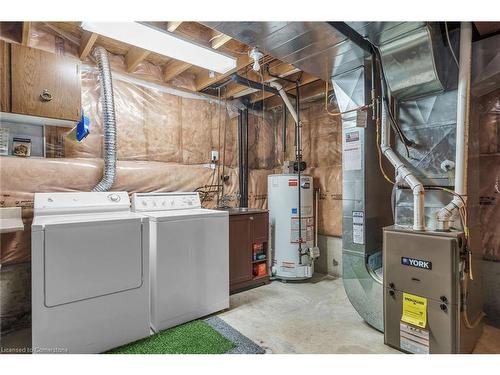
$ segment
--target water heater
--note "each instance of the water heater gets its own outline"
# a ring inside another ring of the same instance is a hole
[[[271,272],[277,278],[284,280],[303,280],[311,277],[313,273],[314,239],[313,194],[313,180],[312,176],[300,175],[300,182],[297,174],[277,174],[268,176],[268,197],[269,221],[272,229],[271,240],[273,254],[271,266]],[[301,194],[301,209],[299,213],[299,200],[298,191],[299,187]],[[301,252],[299,248],[299,238],[302,238]],[[300,236],[299,233],[299,214],[301,218],[300,223]]]

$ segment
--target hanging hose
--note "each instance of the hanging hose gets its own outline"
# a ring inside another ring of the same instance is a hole
[[[104,139],[104,165],[103,176],[101,180],[93,189],[93,191],[101,192],[110,190],[116,178],[116,130],[115,111],[113,91],[111,71],[108,58],[107,51],[102,47],[96,47],[93,52],[93,56],[96,60],[99,73],[99,77],[101,85],[101,99],[103,115]]]

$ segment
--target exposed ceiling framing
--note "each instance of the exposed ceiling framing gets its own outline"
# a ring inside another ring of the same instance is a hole
[[[253,61],[247,53],[252,46],[246,45],[228,36],[199,23],[193,22],[169,21],[171,22],[151,22],[154,26],[214,49],[233,56],[238,60],[236,68],[223,74],[214,73],[202,68],[194,66],[186,62],[177,60],[164,56],[83,30],[78,22],[20,22],[21,38],[19,42],[25,45],[29,45],[33,25],[42,26],[76,46],[78,50],[78,55],[81,60],[88,58],[94,46],[101,46],[107,49],[111,53],[124,56],[127,72],[133,73],[142,62],[147,61],[162,67],[164,83],[171,81],[176,77],[186,72],[194,75],[194,79],[196,91],[202,91],[226,81],[234,73],[253,81],[266,84],[279,79],[285,90],[293,94],[296,84],[283,78],[299,80],[299,85],[304,89],[319,79],[301,71],[295,67],[269,56],[264,56],[260,61],[262,67],[260,72],[256,72],[251,69]],[[264,100],[265,107],[281,105],[281,99],[271,92],[262,92],[238,82],[231,82],[225,86],[224,95],[228,98],[240,98],[245,97],[247,102],[254,103]]]

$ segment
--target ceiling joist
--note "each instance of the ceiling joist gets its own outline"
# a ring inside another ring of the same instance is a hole
[[[73,44],[77,46],[80,59],[85,60],[97,44],[102,45],[113,53],[125,55],[126,72],[133,72],[142,61],[147,60],[155,64],[163,66],[163,78],[166,83],[177,76],[189,70],[195,74],[195,83],[196,91],[201,91],[212,85],[216,85],[235,73],[252,81],[267,83],[290,76],[295,77],[300,70],[291,65],[268,56],[261,59],[261,72],[257,73],[249,68],[253,62],[246,52],[250,46],[241,43],[227,35],[194,22],[171,21],[163,23],[162,28],[180,35],[197,43],[217,49],[223,48],[226,53],[233,54],[237,59],[236,67],[223,74],[217,74],[197,67],[185,62],[162,57],[146,50],[104,38],[100,38],[98,34],[81,29],[80,25],[74,22],[42,22],[43,26],[48,28],[56,34]],[[226,96],[232,98],[248,96],[251,102],[264,101],[265,105],[280,105],[280,98],[269,92],[261,92],[254,87],[249,87],[242,82],[231,82],[226,87],[225,92]],[[22,22],[22,44],[29,45],[29,37],[33,22]],[[304,73],[301,79],[300,85],[308,85],[318,79]],[[294,83],[284,83],[285,89],[292,93],[295,88]]]
[[[247,55],[241,55],[237,60],[237,67],[223,74],[216,74],[211,76],[208,71],[200,73],[195,79],[196,90],[200,91],[226,78],[232,74],[240,70],[245,68],[250,65],[254,61]]]
[[[191,67],[191,64],[185,62],[174,60],[172,60],[166,64],[163,70],[164,77],[164,81],[167,82],[171,80]]]
[[[94,33],[84,30],[82,34],[82,36],[79,48],[79,57],[82,61],[83,60],[87,57],[92,49],[93,46],[97,39],[98,35],[98,34]]]
[[[215,35],[211,41],[211,46],[213,49],[217,49],[221,47],[231,40],[232,39],[230,36],[223,34],[217,34],[219,35]]]
[[[29,45],[30,36],[31,32],[31,22],[23,22],[22,29],[22,39],[21,43],[26,46]]]
[[[173,32],[183,23],[180,21],[169,21],[171,22],[167,22],[167,31],[172,32]]]
[[[125,57],[125,60],[127,67],[126,69],[128,73],[133,72],[137,67],[151,52],[146,50],[141,49],[136,47],[131,47]]]

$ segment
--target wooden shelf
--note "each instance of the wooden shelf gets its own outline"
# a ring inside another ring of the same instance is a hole
[[[266,275],[261,276],[257,276],[253,277],[252,281],[253,280],[259,280],[264,279],[269,277],[270,276],[266,274]]]
[[[267,258],[263,258],[265,259],[261,259],[252,261],[252,264],[260,263],[262,262],[266,262],[267,260]]]

